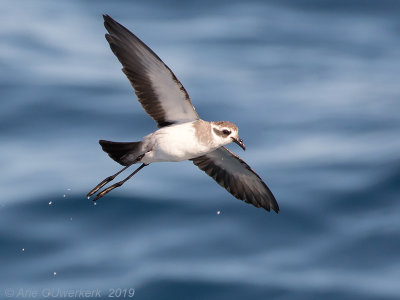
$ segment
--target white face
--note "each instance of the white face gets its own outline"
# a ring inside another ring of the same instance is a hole
[[[222,123],[221,125],[217,124],[212,124],[212,132],[215,140],[219,146],[223,146],[233,142],[237,143],[238,145],[244,149],[245,149],[242,141],[239,137],[238,132],[238,130],[236,126],[224,126]]]

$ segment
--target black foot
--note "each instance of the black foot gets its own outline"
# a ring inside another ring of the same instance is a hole
[[[108,177],[101,182],[87,194],[88,199],[100,189],[109,182],[113,180],[116,177],[114,176],[110,176]]]

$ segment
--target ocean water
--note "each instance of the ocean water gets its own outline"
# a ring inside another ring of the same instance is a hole
[[[0,161],[1,165],[0,182],[0,298],[59,298],[216,299],[400,299],[400,51],[400,3],[396,1],[317,1],[160,1],[55,1],[1,0],[0,28]],[[267,183],[275,195],[281,209],[280,214],[270,213],[237,200],[189,162],[155,164],[147,167],[122,187],[115,190],[95,204],[84,196],[97,183],[121,168],[100,150],[97,140],[137,141],[156,128],[152,119],[145,114],[105,40],[101,13],[107,13],[134,32],[154,50],[175,73],[188,91],[199,114],[204,120],[229,120],[237,124],[247,147],[246,153],[235,145],[229,147],[249,163]]]

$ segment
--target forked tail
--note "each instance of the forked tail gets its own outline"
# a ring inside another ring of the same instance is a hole
[[[141,142],[114,142],[110,141],[100,140],[99,143],[104,151],[115,161],[122,165],[126,166],[136,162],[137,158],[141,155]]]

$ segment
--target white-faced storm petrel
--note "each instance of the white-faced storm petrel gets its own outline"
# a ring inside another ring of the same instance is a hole
[[[131,32],[107,15],[104,15],[104,25],[108,32],[105,36],[113,52],[123,66],[122,70],[128,78],[135,91],[137,97],[144,109],[155,121],[159,129],[148,135],[140,142],[115,142],[100,140],[99,142],[103,150],[114,160],[125,167],[120,171],[104,180],[88,193],[88,198],[122,172],[135,163],[142,163],[133,173],[123,180],[103,190],[96,196],[95,201],[115,188],[120,186],[128,180],[142,168],[154,162],[174,162],[190,160],[198,167],[205,172],[235,197],[257,207],[261,207],[269,211],[271,207],[276,213],[280,210],[272,193],[259,176],[240,158],[223,146],[233,142],[245,150],[244,145],[238,134],[238,128],[235,124],[226,121],[210,122],[200,119],[190,100],[188,93],[173,73],[153,51]]]

